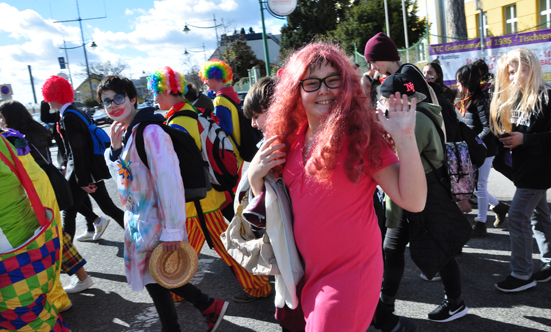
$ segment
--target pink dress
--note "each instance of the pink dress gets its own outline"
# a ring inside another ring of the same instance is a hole
[[[344,167],[345,155],[340,155],[336,168],[333,173],[333,187],[328,188],[308,179],[304,169],[303,156],[305,125],[297,134],[297,141],[291,148],[283,173],[284,180],[289,189],[294,213],[294,233],[297,246],[305,262],[305,284],[301,298],[301,303],[307,324],[306,331],[316,332],[325,331],[344,331],[365,332],[369,326],[378,302],[383,272],[380,232],[372,201],[376,183],[371,176],[363,176],[358,184],[352,183],[348,178]],[[391,148],[385,147],[381,155],[384,164],[377,170],[370,170],[370,175],[398,161]]]

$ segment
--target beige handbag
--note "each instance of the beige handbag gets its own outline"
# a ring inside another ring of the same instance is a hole
[[[242,218],[242,213],[248,204],[248,195],[245,194],[238,207],[235,215],[225,232],[221,234],[221,240],[229,255],[235,260],[244,268],[249,272],[256,275],[262,275],[279,274],[279,272],[273,250],[268,236],[266,233],[260,238],[256,238],[249,223]]]

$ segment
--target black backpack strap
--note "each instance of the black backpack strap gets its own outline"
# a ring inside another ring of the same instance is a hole
[[[446,159],[446,149],[443,131],[442,131],[433,115],[427,110],[421,107],[417,107],[416,111],[418,111],[422,113],[426,116],[432,121],[436,128],[441,140],[443,148],[444,155],[444,159]],[[438,178],[441,183],[445,185],[446,179],[443,178],[441,174],[437,170],[434,165],[428,158],[423,151],[420,155],[424,158],[431,168],[436,177]]]
[[[166,121],[167,124],[175,118],[181,116],[187,116],[192,118],[196,120],[198,120],[198,113],[195,112],[191,110],[181,110],[177,112],[176,112],[169,117]]]
[[[203,211],[199,200],[193,200],[197,213],[198,217],[200,221],[201,228],[206,241],[210,248],[211,249],[215,248],[214,247],[213,242],[207,227]]]
[[[217,96],[223,97],[229,101],[235,106],[238,111],[242,108],[240,104],[237,103],[233,100],[234,99],[226,95],[222,94],[221,94]]]
[[[145,150],[143,132],[146,126],[150,124],[159,124],[161,123],[151,122],[143,122],[138,124],[138,128],[137,128],[135,137],[135,141],[137,152],[141,160],[148,169],[149,167]]]

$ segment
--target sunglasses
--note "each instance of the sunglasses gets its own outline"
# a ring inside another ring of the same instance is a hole
[[[117,105],[118,105],[122,104],[125,100],[126,95],[124,94],[115,94],[113,99],[106,98],[103,100],[103,104],[106,108],[111,106],[113,102]]]
[[[310,78],[303,80],[299,82],[301,86],[305,92],[314,92],[320,89],[322,83],[326,84],[326,88],[333,89],[339,88],[342,84],[343,80],[342,75],[338,74],[336,75],[331,75],[326,77],[322,79],[314,78]]]

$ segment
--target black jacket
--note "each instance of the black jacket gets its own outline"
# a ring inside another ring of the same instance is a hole
[[[466,125],[475,132],[478,137],[482,139],[487,148],[487,157],[495,156],[498,152],[497,137],[490,131],[489,116],[490,100],[486,98],[486,94],[483,94],[480,99],[479,104],[477,107],[475,113],[468,110],[465,113],[464,120]]]
[[[93,143],[91,135],[87,125],[82,119],[75,114],[69,112],[65,113],[63,118],[60,122],[59,112],[44,114],[47,112],[42,112],[41,117],[42,121],[54,122],[59,121],[59,129],[62,140],[65,153],[66,167],[66,178],[70,181],[75,180],[79,187],[83,187],[101,180],[110,178],[110,174],[105,161],[103,155],[93,155]],[[67,109],[73,109],[87,117],[84,113],[80,111],[72,105]]]
[[[41,121],[45,123],[54,123],[55,129],[54,127],[53,136],[55,141],[58,148],[57,158],[59,166],[66,166],[67,162],[66,154],[65,149],[62,138],[58,132],[59,124],[60,119],[59,112],[50,113],[50,107],[48,103],[42,100],[41,105]]]
[[[548,87],[546,92],[547,96],[541,104],[542,110],[540,113],[534,112],[528,120],[517,121],[518,119],[517,112],[514,112],[511,121],[513,125],[512,131],[523,133],[523,144],[512,149],[512,159],[513,181],[517,188],[540,189],[551,189],[551,88]]]
[[[462,140],[459,133],[459,124],[454,106],[451,104],[444,94],[442,86],[433,82],[429,82],[429,84],[433,89],[438,100],[438,102],[442,109],[442,115],[446,131],[446,142],[457,142]]]

